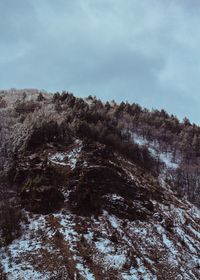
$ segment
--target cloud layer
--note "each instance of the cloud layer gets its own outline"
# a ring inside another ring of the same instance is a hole
[[[150,0],[129,0],[125,1],[119,0],[23,0],[0,0],[0,88],[34,88],[45,89],[49,91],[68,90],[79,96],[95,95],[105,100],[114,99],[118,101],[125,100],[138,103],[149,108],[165,108],[171,113],[177,114],[181,118],[186,115],[193,121],[200,123],[200,85],[199,81],[200,73],[200,2],[196,0]]]

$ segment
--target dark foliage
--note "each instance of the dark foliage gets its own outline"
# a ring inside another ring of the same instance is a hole
[[[20,224],[22,217],[22,213],[20,208],[18,207],[9,205],[5,203],[0,208],[0,227],[2,242],[6,245],[12,242],[15,238],[19,237],[19,236],[21,232],[21,228]]]
[[[21,198],[22,206],[26,208],[25,209],[34,213],[47,214],[52,213],[61,209],[63,205],[64,201],[64,197],[62,193],[56,188],[55,187],[43,186],[39,186],[41,187],[30,189],[25,189],[21,194]]]
[[[21,102],[17,102],[15,106],[15,111],[20,114],[25,114],[34,112],[36,108],[40,108],[40,105],[37,103],[33,101],[25,101]]]
[[[71,140],[70,133],[69,135],[69,130],[66,125],[67,124],[61,123],[63,124],[58,125],[56,121],[48,121],[50,122],[45,122],[40,125],[33,127],[32,131],[27,141],[26,146],[27,150],[33,150],[37,148],[41,148],[41,146],[43,146],[48,143],[63,144],[69,144]]]

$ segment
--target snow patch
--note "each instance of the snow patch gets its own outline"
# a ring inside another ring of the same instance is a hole
[[[80,151],[81,153],[82,146],[81,141],[77,140],[75,142],[77,146],[71,150],[67,152],[57,152],[49,157],[49,161],[54,164],[64,166],[70,166],[72,170],[76,167],[76,164],[79,157]]]
[[[18,280],[16,279],[25,280],[29,279],[38,280],[44,280],[49,279],[49,273],[45,274],[41,273],[35,268],[31,265],[27,259],[24,259],[24,254],[32,252],[38,253],[40,249],[45,249],[49,251],[52,249],[50,246],[45,246],[36,236],[32,231],[36,232],[39,230],[43,230],[45,226],[45,221],[43,217],[36,218],[36,216],[31,219],[29,217],[29,224],[25,230],[24,228],[24,233],[21,238],[13,241],[6,249],[2,250],[1,255],[1,262],[3,269],[7,276],[8,280]]]
[[[95,280],[95,279],[94,275],[90,272],[88,268],[84,267],[83,264],[79,263],[78,264],[77,262],[76,267],[79,271],[82,276],[86,278],[84,279],[91,280]]]
[[[149,141],[141,136],[135,133],[130,132],[132,137],[133,141],[140,146],[146,146],[151,154],[152,154],[152,156],[156,157],[162,162],[166,165],[167,168],[172,169],[177,169],[179,166],[181,160],[179,158],[178,162],[174,162],[173,158],[172,153],[168,151],[169,152],[163,153],[165,152],[159,152],[159,145],[157,141]]]
[[[66,161],[68,157],[66,156],[69,154],[65,153],[60,153],[58,152],[56,153],[49,158],[49,159],[53,164],[66,166],[67,165]]]

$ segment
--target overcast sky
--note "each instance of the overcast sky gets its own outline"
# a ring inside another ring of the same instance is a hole
[[[44,89],[50,92],[68,90],[79,96],[95,95],[104,100],[109,100],[137,102],[149,108],[164,108],[181,118],[186,115],[192,120],[200,124],[200,0],[195,0],[0,0],[0,88],[4,89],[13,88],[33,88]]]

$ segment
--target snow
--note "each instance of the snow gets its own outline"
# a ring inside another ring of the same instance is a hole
[[[65,214],[60,213],[58,214],[54,214],[53,216],[57,218],[60,225],[61,226],[59,230],[63,235],[64,239],[70,243],[71,244],[76,241],[78,240],[78,235],[76,231],[74,230],[74,226],[76,225],[73,221],[73,216],[69,214],[65,213]]]
[[[159,154],[159,158],[162,162],[166,163],[165,164],[168,168],[177,169],[179,167],[178,163],[173,162],[172,155],[169,151],[168,153],[161,153]]]
[[[117,229],[118,228],[120,227],[118,223],[117,218],[113,215],[108,215],[108,219],[112,227]]]
[[[148,145],[148,141],[144,138],[143,137],[138,135],[138,134],[130,132],[132,137],[133,141],[140,146],[145,145],[145,146]]]
[[[132,267],[129,273],[122,273],[122,279],[125,280],[136,280],[140,279],[147,280],[157,280],[157,276],[151,274],[145,267],[142,263],[142,262],[138,257],[136,260],[139,268]]]
[[[29,219],[30,223],[24,231],[24,233],[20,239],[15,240],[8,246],[6,250],[2,251],[2,256],[1,263],[6,274],[9,280],[18,280],[16,279],[25,280],[29,279],[38,280],[44,280],[49,279],[49,275],[41,273],[35,268],[31,265],[29,261],[22,256],[27,253],[33,252],[37,252],[44,247],[44,244],[39,241],[36,237],[31,235],[32,230],[37,231],[44,228],[45,224],[43,217],[37,218],[36,217],[32,219]],[[50,246],[45,247],[47,250],[51,250]]]
[[[121,252],[118,252],[115,247],[115,243],[114,245],[110,240],[105,238],[100,238],[102,239],[96,242],[95,241],[95,246],[98,251],[104,254],[104,260],[103,260],[106,265],[113,268],[118,268],[118,269],[122,267],[126,261],[126,252],[122,250]]]
[[[49,273],[44,275],[44,274],[37,271],[27,262],[24,261],[23,266],[21,266],[21,270],[19,270],[15,267],[17,266],[10,266],[4,267],[6,275],[8,280],[19,280],[17,279],[24,280],[48,280],[50,277]],[[6,264],[4,263],[3,263],[4,265]]]
[[[113,202],[120,201],[124,201],[124,198],[121,196],[117,194],[109,194],[104,196],[109,199],[109,200]]]
[[[84,237],[97,254],[93,255],[93,259],[98,261],[105,267],[105,271],[110,269],[114,269],[119,272],[119,279],[126,280],[142,279],[149,280],[157,280],[157,276],[152,274],[149,266],[155,267],[154,261],[148,253],[148,247],[155,248],[159,251],[164,249],[165,255],[164,257],[166,262],[173,267],[177,267],[184,258],[187,265],[187,271],[181,271],[182,279],[197,279],[193,274],[191,269],[199,264],[200,261],[197,253],[198,243],[195,245],[195,236],[199,237],[199,233],[196,227],[189,224],[187,228],[189,233],[186,233],[184,228],[186,211],[182,209],[173,206],[167,207],[161,207],[161,204],[156,204],[163,213],[163,219],[173,216],[176,227],[172,236],[161,223],[155,222],[155,220],[146,222],[136,221],[130,222],[125,232],[121,225],[121,220],[114,215],[110,215],[106,210],[99,218],[99,220],[91,219],[93,229],[90,227]],[[50,241],[56,232],[50,226],[47,218],[50,216],[39,216],[35,215],[31,218],[29,218],[30,224],[27,225],[23,236],[19,239],[13,242],[9,247],[9,253],[3,252],[4,257],[1,261],[4,269],[8,276],[8,280],[26,279],[43,280],[49,279],[48,272],[42,273],[32,266],[28,259],[23,257],[22,253],[39,253],[42,247],[46,248],[50,253],[54,254],[56,252],[48,245],[44,245],[36,234],[38,230],[43,230]],[[58,230],[62,234],[65,241],[69,244],[70,252],[73,254],[73,258],[76,263],[76,268],[84,280],[94,280],[95,276],[87,266],[76,246],[77,242],[80,242],[80,234],[76,231],[77,223],[76,216],[67,211],[61,212],[50,215],[57,219],[59,225]],[[134,251],[137,247],[137,252],[134,256],[136,264],[132,264],[130,269],[123,269],[125,263],[129,262],[129,256],[127,253],[130,248]],[[109,239],[114,229],[120,241],[117,245]],[[177,235],[184,239],[186,245],[186,249],[180,249],[181,244],[177,241]],[[97,241],[93,240],[94,234],[94,227],[100,234]],[[117,199],[121,198],[114,194],[112,196]],[[20,263],[17,261],[22,255]],[[82,220],[79,216],[79,224]],[[190,231],[193,235],[189,235]]]
[[[77,262],[76,267],[79,271],[82,276],[86,278],[84,279],[91,280],[95,280],[95,278],[93,274],[89,271],[89,269],[84,267],[83,264],[79,263],[78,264]]]
[[[156,279],[155,276],[153,278],[152,275],[143,264],[143,263],[140,258],[135,259],[137,260],[137,264],[139,268],[138,269],[137,271],[141,274],[143,279],[145,280]]]
[[[24,233],[21,238],[14,241],[9,245],[7,250],[1,252],[0,259],[4,270],[8,276],[8,280],[25,280],[29,279],[40,280],[44,280],[49,279],[48,271],[42,273],[30,261],[32,255],[41,256],[41,250],[45,249],[52,255],[60,252],[56,248],[54,242],[55,233],[59,231],[62,235],[63,240],[70,255],[75,263],[76,268],[84,280],[94,280],[96,276],[95,273],[95,266],[102,268],[104,273],[110,270],[115,270],[120,279],[125,280],[143,279],[146,280],[157,280],[157,261],[161,265],[164,263],[170,267],[179,267],[180,274],[183,279],[198,279],[193,271],[200,263],[199,253],[200,235],[198,222],[200,211],[187,202],[177,199],[166,183],[163,181],[159,187],[162,189],[166,203],[160,201],[152,200],[154,207],[154,214],[146,221],[142,221],[138,220],[130,221],[126,218],[126,228],[123,228],[123,220],[105,210],[98,218],[94,218],[94,216],[85,218],[71,213],[67,207],[60,212],[45,216],[39,215],[33,215],[28,217],[29,223],[24,228]],[[81,150],[80,146],[66,153],[61,153],[57,155],[56,161],[62,162],[67,165],[74,166]],[[88,247],[88,251],[94,264],[94,269],[90,270],[90,266],[81,254],[80,245],[82,236],[84,236],[84,246]],[[116,193],[104,195],[115,208],[119,204],[127,201]],[[173,220],[173,231],[167,231],[165,224],[167,219]],[[134,172],[134,180],[138,186],[145,185],[146,180],[142,181]],[[127,161],[123,167],[124,171],[131,179],[132,169],[128,170]],[[111,242],[112,233],[116,235],[118,242]],[[66,206],[70,191],[65,191],[65,198]],[[57,227],[50,223],[50,218],[56,220]],[[154,257],[153,253],[158,254],[158,259]],[[44,239],[49,241],[44,244]],[[123,265],[128,263],[128,268]],[[137,202],[133,205],[137,208]],[[185,244],[180,244],[182,240]]]
[[[57,165],[66,166],[70,166],[72,170],[76,167],[76,164],[80,154],[82,147],[82,142],[78,140],[76,140],[75,143],[76,143],[76,147],[66,152],[56,152],[56,153],[49,156],[49,161],[54,164]]]
[[[53,216],[57,218],[61,227],[60,226],[59,231],[63,236],[64,240],[70,245],[70,250],[73,254],[73,256],[74,260],[78,261],[76,264],[76,268],[77,268],[84,279],[91,280],[95,280],[94,276],[85,265],[83,260],[76,249],[76,244],[79,240],[80,239],[80,235],[75,231],[76,224],[74,221],[74,217],[72,214],[68,213],[59,213],[57,214],[53,214]],[[89,237],[92,238],[92,235],[91,237],[89,233],[87,236],[89,240]]]
[[[90,231],[86,234],[84,234],[84,238],[90,242],[91,242],[92,239],[94,235],[94,233]]]
[[[190,225],[188,227],[192,233],[193,233],[196,238],[200,239],[200,232],[199,232],[196,230]]]
[[[177,251],[178,252],[173,243],[167,236],[166,234],[166,230],[160,225],[156,225],[157,230],[160,235],[161,235],[162,239],[163,242],[162,242],[165,247],[169,249],[172,254],[177,255]]]
[[[65,153],[57,153],[59,152],[56,153],[49,158],[50,161],[55,164],[66,166],[68,164],[64,161],[67,159],[67,155],[69,154]]]
[[[179,208],[171,208],[174,206],[170,205],[171,207],[170,206],[171,210],[171,214],[174,218],[173,221],[175,225],[179,226],[185,224],[186,220],[186,218],[184,214],[184,210]]]
[[[104,259],[105,263],[108,263],[110,267],[118,269],[122,268],[122,267],[126,261],[126,255],[124,251],[124,254],[107,254]]]
[[[196,243],[194,239],[193,241],[192,238],[187,235],[181,228],[177,228],[176,231],[176,232],[181,238],[184,242],[189,250],[192,254],[197,254],[197,250],[194,245]]]
[[[72,169],[74,169],[76,165],[78,157],[81,151],[82,147],[77,147],[75,148],[68,153],[68,157],[69,165],[70,165]]]
[[[101,240],[97,241],[95,244],[96,248],[101,252],[107,254],[111,251],[113,250],[112,245],[110,240],[101,238]]]
[[[80,235],[75,231],[76,224],[74,221],[74,217],[72,214],[59,212],[59,213],[44,216],[34,215],[31,219],[27,212],[27,216],[29,223],[24,229],[24,234],[20,238],[15,240],[8,246],[6,250],[2,250],[0,255],[1,259],[1,263],[4,271],[8,277],[8,280],[27,280],[31,279],[38,280],[45,280],[50,279],[50,276],[52,276],[52,272],[45,271],[42,274],[36,267],[32,265],[29,258],[26,258],[26,255],[30,256],[34,256],[37,258],[43,250],[47,250],[51,254],[56,254],[56,249],[49,244],[53,245],[53,241],[55,234],[57,230],[63,235],[63,238],[69,245],[70,250],[73,255],[74,260],[76,260],[76,267],[84,278],[85,279],[93,280],[95,279],[93,275],[85,265],[83,260],[76,248],[76,244],[80,239]],[[52,226],[49,220],[50,218],[56,221],[57,226]],[[46,241],[44,244],[43,236],[45,236]],[[38,263],[35,264],[38,266]]]
[[[162,162],[166,165],[167,168],[172,169],[177,169],[179,166],[180,160],[179,158],[178,162],[174,162],[173,159],[172,153],[168,151],[169,152],[160,152],[159,146],[157,142],[155,141],[149,141],[141,136],[135,133],[130,132],[132,137],[133,141],[140,146],[146,146],[152,155],[152,156],[156,157]]]
[[[200,219],[200,209],[195,206],[191,204],[189,205],[191,206],[190,211],[191,215],[199,219]]]
[[[157,148],[155,147],[150,147],[148,148],[152,156],[156,157],[157,158],[166,165],[167,168],[172,169],[177,169],[179,166],[179,164],[174,162],[173,159],[172,153],[170,152],[159,152],[158,146]]]

